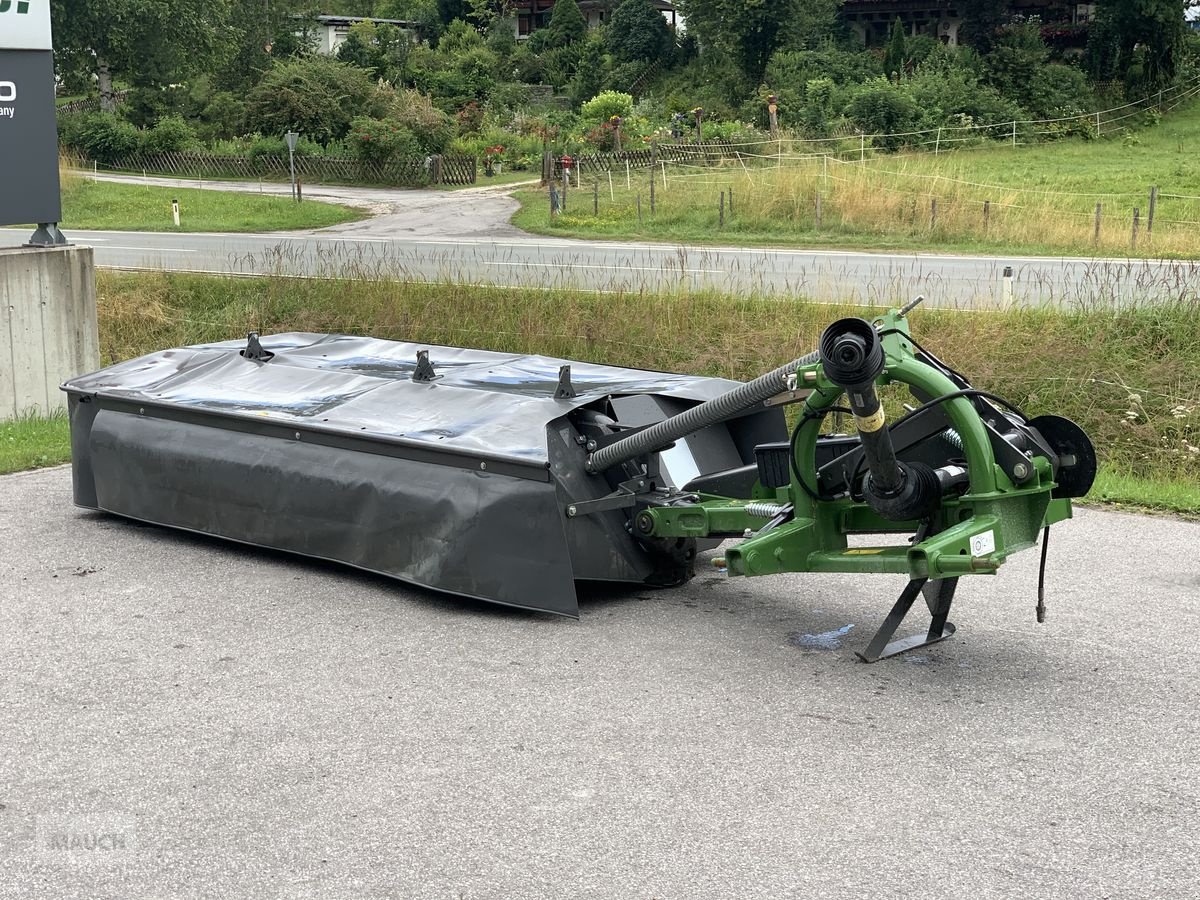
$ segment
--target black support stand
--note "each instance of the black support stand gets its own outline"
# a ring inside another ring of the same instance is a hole
[[[911,580],[898,599],[882,625],[873,638],[865,651],[856,653],[864,662],[871,663],[907,651],[935,643],[955,633],[955,627],[947,619],[957,586],[958,577],[929,581],[923,578]],[[918,594],[923,594],[931,615],[931,621],[928,631],[894,641],[890,640],[911,608]]]

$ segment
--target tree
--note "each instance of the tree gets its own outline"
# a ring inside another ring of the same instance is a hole
[[[325,144],[345,136],[356,116],[378,117],[375,87],[369,75],[362,69],[326,57],[317,56],[280,65],[271,70],[247,98],[247,124],[266,134],[280,134],[294,129],[309,139]]]
[[[346,40],[338,49],[337,59],[367,70],[376,78],[395,80],[397,75],[402,76],[406,60],[412,44],[407,34],[396,27],[388,24],[377,24],[369,20],[353,24]]]
[[[297,20],[296,12],[303,0],[288,2],[281,0],[230,0],[227,35],[223,41],[219,59],[215,59],[210,67],[213,86],[222,91],[244,95],[276,61],[298,58],[313,53],[316,40],[315,31],[316,21]]]
[[[618,62],[648,62],[662,59],[670,51],[673,40],[665,19],[649,0],[624,0],[613,13],[608,25],[606,36],[609,51]]]
[[[594,36],[590,36],[582,45],[578,67],[569,85],[569,94],[574,104],[578,105],[590,100],[600,92],[604,85],[608,70],[604,56],[604,44]]]
[[[443,30],[444,26],[438,4],[435,0],[385,0],[377,6],[377,13],[380,18],[387,18],[416,23],[421,38],[432,40],[437,38]]]
[[[61,74],[68,80],[96,77],[103,110],[115,109],[114,77],[138,87],[158,87],[183,80],[188,74],[208,68],[227,34],[226,26],[230,0],[89,0],[85,3],[68,0],[51,0],[56,56]]]
[[[1184,12],[1192,0],[1098,0],[1098,19],[1118,35],[1117,72],[1131,82],[1131,70],[1139,63],[1141,87],[1147,90],[1157,89],[1170,82],[1175,76],[1183,53],[1185,32]]]
[[[833,30],[839,0],[678,0],[677,6],[686,20],[689,34],[695,33],[705,52],[713,51],[728,54],[751,81],[759,81],[773,53],[780,48],[801,48],[812,45]]]
[[[893,21],[884,57],[884,71],[887,76],[900,75],[904,73],[906,58],[906,39],[904,27],[901,19],[897,16]]]
[[[466,18],[482,32],[486,33],[499,21],[511,16],[515,0],[466,0],[465,5],[467,7]]]
[[[1011,19],[1010,0],[960,0],[963,23],[960,29],[962,40],[980,53],[989,53],[995,42],[999,29]]]
[[[552,46],[561,47],[576,43],[584,38],[587,32],[587,23],[575,0],[556,0],[552,12],[548,28],[551,36]]]
[[[1005,27],[996,35],[993,49],[983,60],[988,82],[998,90],[1001,95],[1018,101],[1028,110],[1037,104],[1031,102],[1032,92],[1037,76],[1048,60],[1049,52],[1041,37],[1040,29],[1035,23],[1024,23]]]

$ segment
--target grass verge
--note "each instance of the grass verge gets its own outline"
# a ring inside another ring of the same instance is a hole
[[[0,421],[0,474],[57,465],[70,460],[69,424],[65,413],[48,418],[25,416],[9,421]]]
[[[211,190],[159,187],[91,181],[76,176],[63,181],[63,229],[177,232],[263,232],[321,228],[366,218],[366,211],[327,203],[308,201],[298,204],[281,197]],[[175,198],[180,201],[181,227],[175,228],[171,203]]]
[[[1193,482],[1140,477],[1127,474],[1104,467],[1100,471],[1095,484],[1088,496],[1087,502],[1123,507],[1135,511],[1169,512],[1200,519],[1200,486]]]
[[[601,295],[582,292],[338,279],[230,278],[182,274],[99,273],[101,344],[105,365],[169,346],[287,331],[346,332],[422,342],[542,354],[636,367],[747,379],[811,350],[824,326],[839,316],[864,314],[863,308],[759,297],[733,297],[710,293],[612,293]],[[1112,312],[1099,309],[1022,309],[965,313],[921,308],[911,315],[915,337],[982,388],[1002,395],[1033,415],[1053,413],[1076,419],[1094,439],[1105,470],[1092,499],[1200,515],[1200,335],[1200,319],[1193,304],[1179,302]],[[45,449],[34,455],[55,461],[66,457],[61,441],[57,456]]]

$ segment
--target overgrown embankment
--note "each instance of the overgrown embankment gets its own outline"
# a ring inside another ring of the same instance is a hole
[[[248,330],[362,333],[386,338],[544,354],[631,366],[747,379],[814,348],[820,331],[836,317],[864,313],[861,308],[706,293],[621,293],[598,295],[577,292],[339,280],[231,279],[193,275],[100,274],[101,341],[106,364],[163,347],[242,336]],[[1054,412],[1078,420],[1092,435],[1109,469],[1134,477],[1200,482],[1200,320],[1193,305],[1177,303],[1119,311],[1027,309],[965,313],[922,308],[911,316],[915,336],[980,387],[1009,398],[1032,415]]]

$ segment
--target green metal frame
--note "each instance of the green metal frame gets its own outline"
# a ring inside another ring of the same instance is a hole
[[[916,533],[922,523],[886,521],[865,503],[848,498],[818,501],[796,480],[800,472],[815,493],[817,439],[821,430],[821,412],[837,404],[843,391],[826,378],[819,362],[798,370],[798,382],[811,389],[795,441],[795,464],[789,485],[770,491],[757,484],[752,498],[735,498],[701,495],[699,502],[646,508],[639,517],[639,527],[646,536],[700,538],[752,534],[724,555],[729,574],[751,576],[796,572],[892,573],[932,581],[976,574],[994,574],[1009,555],[1034,545],[1042,528],[1072,516],[1070,500],[1051,498],[1054,483],[1050,460],[1036,456],[1031,460],[1033,474],[1023,485],[1014,484],[996,463],[986,429],[973,404],[966,396],[947,400],[942,407],[961,440],[969,474],[969,489],[962,496],[945,499],[926,532],[930,536],[910,545],[848,546],[848,535],[858,533]],[[945,374],[917,358],[904,315],[894,311],[875,320],[881,331],[886,364],[877,384],[902,383],[934,398],[960,390]],[[761,500],[794,506],[792,520],[767,529],[767,520],[751,515],[746,505]]]

